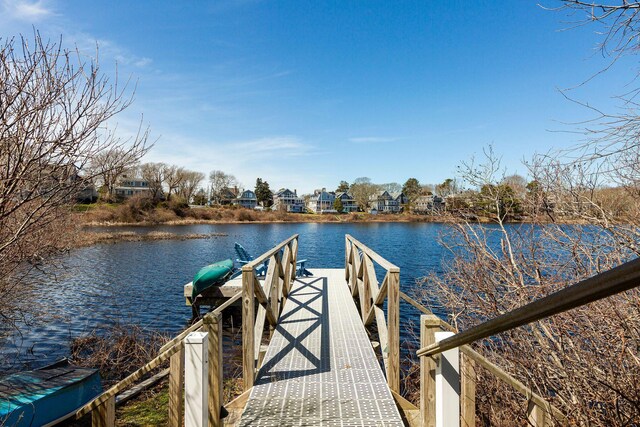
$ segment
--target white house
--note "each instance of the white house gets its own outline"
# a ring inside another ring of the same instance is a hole
[[[272,210],[286,210],[287,212],[300,213],[305,212],[305,206],[304,199],[298,196],[296,190],[292,191],[288,189],[282,189],[273,195],[273,203]]]
[[[307,204],[307,209],[312,212],[317,213],[337,213],[334,207],[334,203],[336,196],[334,193],[326,191],[326,188],[322,188],[321,190],[315,190],[314,194],[310,196],[309,200]]]
[[[148,181],[136,178],[131,178],[125,175],[123,175],[119,180],[114,189],[116,197],[123,198],[128,198],[140,194],[146,194],[150,192],[149,185]]]

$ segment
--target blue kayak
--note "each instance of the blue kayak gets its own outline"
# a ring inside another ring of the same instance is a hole
[[[10,375],[0,379],[0,425],[21,427],[26,426],[42,426],[49,425],[62,420],[74,414],[76,410],[83,406],[102,392],[101,377],[96,369],[81,368],[72,366],[66,359],[33,371],[26,371]]]

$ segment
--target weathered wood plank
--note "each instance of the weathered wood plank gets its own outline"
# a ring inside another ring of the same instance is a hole
[[[280,250],[284,247],[288,245],[291,241],[298,238],[298,234],[296,234],[283,241],[271,249],[249,263],[245,264],[242,268],[246,267],[252,269],[254,269],[265,261],[276,252]]]
[[[115,385],[105,392],[86,404],[76,412],[76,418],[78,419],[90,412],[108,400],[124,390],[137,381],[149,372],[155,369],[170,358],[174,354],[184,348],[184,344],[181,340],[180,342],[159,355],[154,359]]]
[[[375,313],[376,323],[380,344],[381,352],[383,358],[383,362],[385,370],[385,374],[388,381],[389,371],[389,346],[388,329],[386,323],[386,319],[382,308],[375,305],[372,307]]]
[[[111,397],[94,409],[92,413],[92,427],[115,427],[115,397],[111,395]]]
[[[243,380],[244,390],[248,390],[253,386],[255,378],[255,337],[254,324],[255,326],[254,280],[255,276],[254,271],[251,267],[244,266],[242,270],[243,292],[242,291],[243,304],[242,308],[243,312],[242,320],[243,360]]]
[[[369,268],[373,268],[373,264],[368,256],[364,254],[364,258],[362,263],[363,273],[363,284],[361,292],[361,313],[362,319],[364,324],[367,325],[369,311],[372,304],[371,289],[371,283],[370,285],[371,276],[368,270]]]
[[[208,380],[209,384],[208,409],[208,415],[209,427],[218,427],[223,425],[221,418],[221,410],[223,402],[223,371],[222,348],[222,319],[220,313],[217,316],[206,319],[205,323],[208,334],[208,361],[209,365]]]
[[[184,400],[183,396],[184,388],[185,352],[183,348],[170,358],[169,387],[169,421],[169,426],[174,427],[181,427],[184,410],[183,404]]]
[[[476,427],[476,422],[475,414],[476,406],[476,373],[475,362],[468,355],[462,354],[461,359],[461,423],[462,427]]]
[[[388,271],[399,272],[399,268],[376,253],[360,242],[352,236],[347,234],[346,238],[356,245],[360,250],[368,255],[376,262],[382,267]]]
[[[422,426],[427,427],[435,427],[436,423],[436,419],[435,392],[436,388],[435,379],[436,363],[432,358],[426,357],[420,357],[420,409]],[[436,315],[421,315],[420,322],[420,340],[421,346],[426,346],[435,342],[435,332],[439,330],[440,320]]]
[[[389,279],[389,273],[388,271],[383,280],[383,282],[376,296],[374,303],[374,305],[381,305],[384,301],[387,296],[388,291]]]
[[[388,272],[389,277],[388,282],[387,309],[388,319],[387,323],[388,327],[389,367],[389,371],[387,377],[389,386],[391,390],[399,393],[400,389],[400,322],[399,299],[399,287],[400,281],[399,272],[393,271]]]

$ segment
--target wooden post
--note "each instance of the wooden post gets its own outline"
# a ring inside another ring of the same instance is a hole
[[[461,425],[464,427],[476,427],[475,416],[476,390],[476,379],[475,362],[470,357],[462,353],[461,358]]]
[[[527,411],[529,423],[534,427],[542,427],[546,426],[546,413],[544,409],[532,401],[530,400],[528,403],[528,407]]]
[[[222,421],[220,417],[223,403],[223,372],[222,349],[222,318],[220,312],[218,315],[206,317],[204,322],[208,333],[208,353],[209,367],[208,378],[209,388],[208,403],[208,423],[209,427],[218,427],[223,425]]]
[[[421,423],[422,427],[435,427],[436,423],[435,414],[435,376],[436,364],[432,357],[420,357],[420,401]],[[435,343],[435,332],[439,330],[440,320],[436,315],[421,315],[420,322],[420,346],[424,347]]]
[[[349,282],[349,266],[350,250],[350,246],[349,241],[347,236],[345,236],[345,281]]]
[[[169,427],[181,427],[184,411],[183,403],[184,381],[184,346],[178,352],[171,356],[170,361],[169,384]]]
[[[459,352],[458,348],[454,348],[441,353],[436,368],[436,376],[435,380],[436,386],[436,427],[460,427],[460,385],[459,362]],[[435,332],[435,341],[439,342],[454,335],[454,332]]]
[[[297,273],[297,266],[298,242],[298,238],[296,238],[290,243],[291,247],[291,282],[289,283],[294,284]]]
[[[363,323],[366,323],[368,314],[372,303],[371,298],[371,289],[369,281],[369,275],[368,268],[370,264],[371,266],[371,261],[368,255],[363,254],[362,266],[363,270],[363,286],[361,298],[361,312]]]
[[[400,272],[398,268],[394,268],[389,270],[387,302],[388,317],[387,322],[388,327],[389,371],[387,375],[388,384],[391,390],[399,394],[400,392],[400,336],[399,338],[400,329],[399,294]]]
[[[254,347],[254,334],[255,312],[254,289],[254,272],[252,268],[247,266],[243,266],[242,271],[242,284],[243,300],[242,304],[243,308],[242,323],[243,355],[243,379],[244,391],[248,390],[253,386],[255,377],[255,367],[254,358],[255,354]],[[286,285],[286,277],[285,279],[285,287]]]
[[[112,396],[102,404],[96,408],[92,412],[92,427],[115,427],[115,396]]]

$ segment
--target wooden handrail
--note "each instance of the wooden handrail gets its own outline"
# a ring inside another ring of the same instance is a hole
[[[259,366],[260,359],[259,354],[261,341],[266,319],[272,329],[276,326],[280,313],[288,295],[292,282],[295,278],[298,243],[298,234],[295,234],[277,245],[254,260],[242,267],[242,299],[243,379],[244,391],[249,390],[254,384],[256,370]],[[255,273],[255,268],[267,259],[271,259],[263,285],[258,280]],[[281,249],[285,249],[282,257],[279,256]],[[256,300],[258,304],[258,310],[256,314]]]
[[[280,250],[294,240],[298,238],[299,234],[294,234],[294,235],[285,240],[277,245],[275,247],[264,253],[260,256],[252,261],[242,266],[242,270],[245,271],[254,270],[258,266],[268,259],[275,253]]]
[[[183,341],[181,341],[167,350],[161,353],[155,358],[100,395],[95,398],[76,411],[76,419],[80,418],[130,386],[146,374],[159,366],[170,358],[174,354],[184,347]]]
[[[565,419],[565,415],[556,407],[552,405],[541,396],[515,378],[507,372],[473,349],[468,345],[464,345],[460,347],[460,351],[505,383],[510,386],[540,407],[552,414],[556,420],[561,420]],[[456,328],[433,314],[433,312],[401,291],[400,298],[414,307],[423,313],[433,317],[434,325],[438,326],[441,330],[452,332],[457,332]]]
[[[622,264],[617,267],[584,280],[552,294],[478,325],[432,345],[417,350],[417,356],[429,356],[507,331],[547,317],[573,309],[636,287],[640,285],[640,258]]]
[[[399,300],[399,280],[400,269],[347,233],[345,239],[345,277],[351,289],[352,297],[359,297],[362,320],[366,327],[375,319],[389,388],[394,392],[399,393],[400,389]],[[380,287],[377,279],[373,262],[374,261],[387,271]],[[387,299],[387,316],[386,320],[382,306]]]
[[[373,260],[386,270],[393,272],[398,272],[400,271],[399,267],[398,267],[387,260],[372,250],[349,234],[346,234],[346,239],[351,242],[357,246],[359,250],[366,254]]]

